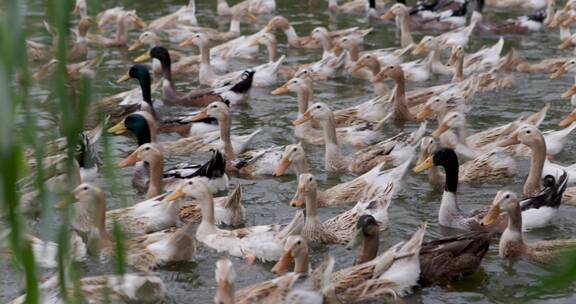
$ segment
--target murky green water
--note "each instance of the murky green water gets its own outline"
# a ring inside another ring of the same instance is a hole
[[[493,244],[478,273],[469,279],[449,287],[434,287],[418,290],[405,301],[411,303],[463,303],[518,302],[536,282],[538,276],[546,274],[546,270],[524,262],[510,263],[497,257],[497,240]],[[469,120],[470,130],[481,130],[506,123],[521,115],[538,111],[547,101],[553,104],[542,127],[543,131],[556,127],[558,121],[572,109],[568,101],[559,99],[561,92],[570,86],[570,76],[553,82],[543,75],[519,75],[514,89],[476,96]],[[405,187],[389,209],[390,227],[381,237],[381,251],[410,236],[423,220],[429,222],[427,240],[458,233],[438,226],[436,217],[442,190],[434,189],[426,182],[426,176],[409,174],[406,178]],[[295,142],[291,122],[296,116],[297,105],[294,95],[276,97],[269,94],[272,89],[253,90],[250,105],[234,109],[235,132],[241,133],[262,127],[264,131],[256,140],[255,147],[264,147]],[[395,27],[378,23],[371,24],[362,17],[346,15],[330,18],[324,1],[294,1],[278,0],[277,13],[288,18],[300,34],[308,34],[315,26],[327,26],[333,29],[353,26],[372,27],[376,30],[367,38],[366,49],[396,46]],[[247,209],[247,225],[287,222],[295,211],[287,204],[295,191],[296,181],[293,177],[251,180],[233,178],[232,184],[240,183],[243,187],[243,203]],[[168,286],[170,303],[209,303],[215,291],[214,264],[220,256],[200,245],[195,263],[175,265],[159,269],[159,273]],[[131,59],[143,51],[128,52],[122,49],[109,49],[95,80],[95,100],[136,86],[136,82],[128,82],[120,86],[113,82],[131,66]],[[373,97],[369,83],[351,79],[323,82],[315,87],[315,101],[322,101],[337,109],[360,103]],[[535,60],[561,55],[568,56],[570,51],[562,53],[555,48],[560,41],[555,31],[535,34],[525,37],[507,37],[505,50],[515,47],[522,56]],[[487,205],[496,192],[504,187],[520,192],[530,164],[524,159],[519,165],[519,174],[504,185],[463,186],[459,188],[459,200],[464,211]],[[527,241],[576,237],[576,208],[563,206],[554,226],[527,234]],[[175,10],[187,1],[102,1],[102,7],[109,7],[121,4],[128,8],[136,9],[141,17],[148,21]],[[238,275],[237,288],[274,277],[270,272],[271,264],[248,266],[238,259],[233,259]],[[45,14],[44,1],[28,0],[26,8],[29,34],[35,40],[47,43],[49,38],[42,27],[41,21]],[[323,147],[306,147],[311,165],[323,189],[351,178],[346,176],[340,178],[328,177],[323,173]],[[228,21],[215,16],[216,0],[197,0],[199,24],[227,29]],[[328,252],[336,257],[339,267],[351,265],[355,254],[337,246],[312,249],[312,264],[316,265]],[[21,293],[23,282],[15,275],[4,275],[0,288],[0,302],[6,302]],[[539,302],[546,303],[574,303],[576,299],[574,288],[561,291],[553,291]],[[317,60],[321,54],[314,51],[288,50],[288,62],[293,65]],[[118,159],[135,149],[135,142],[125,137],[113,137],[112,142]],[[30,225],[35,228],[42,227],[42,238],[53,239],[58,223],[58,216]],[[144,199],[130,188],[130,169],[122,173],[123,195],[130,204]],[[576,159],[575,144],[570,141],[559,158],[560,163],[570,164]],[[110,272],[110,268],[90,262],[82,266],[83,275],[91,275]],[[197,87],[197,75],[177,76],[178,86],[183,89]],[[498,37],[488,38],[473,38],[468,50],[476,50],[485,44],[493,44]],[[257,24],[241,26],[244,33],[251,33],[261,28],[269,18],[261,16]],[[33,98],[39,101],[50,91],[46,84],[41,84],[33,89]],[[263,51],[256,62],[238,61],[232,67],[245,67],[258,64],[268,59]],[[350,207],[321,210],[322,218],[328,218]],[[45,106],[39,106],[39,117],[51,121],[56,120],[46,113]],[[14,273],[4,259],[0,264],[0,272]],[[162,113],[170,114],[189,109],[163,107]],[[109,208],[119,207],[121,199],[109,198]],[[422,86],[450,81],[448,77],[440,77]],[[286,53],[284,34],[278,34],[282,53]],[[97,184],[107,190],[111,187],[101,178]],[[390,127],[385,131],[387,136],[397,133],[397,129]],[[54,128],[46,127],[46,136],[53,137]],[[193,155],[192,160],[203,161],[206,157]],[[184,158],[169,159],[169,164],[184,160]],[[158,140],[176,139],[164,134]],[[497,21],[506,17],[499,15],[490,18]],[[416,41],[423,33],[415,33]],[[92,50],[91,57],[101,51]],[[131,38],[139,34],[131,31]]]

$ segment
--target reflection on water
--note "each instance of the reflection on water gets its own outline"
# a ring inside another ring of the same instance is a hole
[[[427,303],[502,302],[525,295],[538,275],[545,274],[545,270],[524,262],[508,263],[498,258],[496,239],[479,272],[466,280],[448,286],[426,288],[407,298],[409,303]],[[563,115],[571,110],[568,102],[559,98],[561,92],[570,86],[570,77],[551,82],[545,75],[518,75],[515,89],[477,96],[474,101],[474,110],[469,118],[469,129],[480,130],[509,122],[522,115],[537,111],[547,102],[553,103],[542,129],[554,129]],[[452,230],[439,229],[436,218],[442,190],[430,187],[425,175],[410,174],[405,178],[405,188],[395,200],[389,210],[391,223],[388,230],[380,236],[382,250],[411,235],[423,220],[430,222],[427,237],[431,239],[456,233]],[[291,121],[296,118],[296,100],[293,95],[271,96],[268,90],[253,90],[251,104],[234,109],[234,132],[241,133],[259,128],[265,131],[256,139],[256,147],[294,143]],[[278,0],[278,13],[288,18],[301,35],[307,34],[316,26],[327,26],[332,29],[353,26],[374,27],[365,44],[366,49],[398,46],[394,25],[370,23],[364,18],[344,15],[330,18],[324,1],[292,1]],[[233,183],[243,184],[244,203],[247,209],[247,225],[286,222],[292,217],[294,210],[287,205],[296,187],[295,178],[290,176],[281,178],[251,180],[233,179]],[[199,246],[196,263],[175,265],[160,269],[159,273],[166,282],[170,293],[169,302],[178,303],[210,303],[215,290],[213,267],[220,255]],[[357,104],[372,97],[372,89],[369,83],[353,79],[341,79],[318,83],[315,88],[314,101],[322,101],[337,109]],[[95,80],[94,99],[137,86],[133,81],[119,86],[113,82],[130,67],[132,59],[143,51],[128,52],[123,49],[106,50],[108,57],[99,69]],[[461,186],[459,200],[464,211],[487,205],[502,186],[515,191],[520,191],[529,166],[528,161],[520,161],[518,175],[504,185]],[[531,61],[563,55],[555,47],[559,42],[557,32],[547,32],[524,37],[507,37],[505,51],[513,46]],[[576,209],[563,207],[555,226],[530,233],[526,240],[565,238],[576,236]],[[144,20],[150,20],[174,10],[186,1],[121,1],[126,8],[135,8]],[[237,288],[272,277],[269,264],[245,265],[242,260],[233,259],[238,273]],[[49,37],[42,28],[45,1],[28,0],[28,31],[36,41],[49,42]],[[325,188],[351,178],[328,176],[323,173],[323,147],[306,146],[313,172],[318,175],[321,187]],[[199,23],[224,30],[229,26],[227,21],[215,17],[215,1],[197,0]],[[317,265],[327,253],[333,254],[341,267],[351,264],[355,254],[340,247],[312,248],[311,264]],[[280,54],[288,53],[288,64],[293,65],[314,61],[322,57],[319,51],[286,50],[284,34],[279,34]],[[39,104],[49,92],[46,84],[41,84],[31,92],[38,104],[38,116],[51,126],[57,120],[46,113],[50,104]],[[20,293],[22,281],[13,276],[7,276],[0,285],[0,302],[5,302]],[[129,138],[113,137],[112,142],[117,157],[124,156],[135,148],[135,142]],[[122,171],[123,194],[128,202],[136,202],[144,198],[134,193],[129,183],[130,170]],[[574,303],[576,297],[572,291],[546,297],[542,302],[559,303]],[[180,89],[195,88],[197,84],[197,75],[177,76],[176,83]],[[569,142],[559,158],[559,162],[570,163],[576,159],[574,142]],[[468,50],[478,50],[482,45],[495,43],[499,37],[479,38],[474,36]],[[266,53],[262,52],[256,61],[238,61],[231,64],[233,70],[267,61]],[[260,29],[267,22],[267,17],[260,17],[257,24],[242,25],[243,33],[250,33]],[[82,268],[86,274],[96,274],[111,270],[90,262]],[[321,211],[321,216],[328,219],[349,207]],[[161,113],[172,114],[187,109],[174,107],[161,109]],[[448,82],[450,77],[438,77],[423,86]],[[121,202],[118,198],[109,198],[109,208],[116,208]],[[391,126],[385,130],[386,137],[396,134],[399,130]],[[116,1],[102,1],[102,7],[116,6]],[[0,269],[11,273],[6,262],[0,262]],[[177,137],[162,135],[161,140],[171,140]],[[55,229],[59,223],[54,221],[46,225]],[[206,157],[193,155],[191,159],[200,161]],[[187,159],[174,158],[169,160],[169,164]],[[99,185],[109,189],[104,180],[98,180]],[[182,50],[189,53],[198,51],[194,48]],[[415,41],[421,37],[423,33],[415,33]],[[507,17],[499,14],[494,20]],[[99,52],[92,50],[91,57]]]

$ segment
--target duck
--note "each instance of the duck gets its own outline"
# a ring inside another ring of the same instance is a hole
[[[162,46],[163,41],[155,32],[149,31],[143,31],[133,43],[129,46],[128,51],[134,51],[144,46],[148,46],[151,48],[158,46]],[[169,50],[170,55],[171,59],[177,61],[185,57],[183,54],[177,51],[173,50]],[[162,74],[162,67],[159,61],[154,60],[152,66],[155,74]],[[172,72],[176,74],[184,74],[189,71],[181,67],[177,69],[172,69]],[[199,57],[198,60],[199,63]]]
[[[91,59],[75,63],[69,63],[65,65],[65,73],[66,81],[71,82],[75,82],[80,80],[83,78],[90,78],[94,77],[95,73],[94,69],[100,65],[103,61],[106,55],[101,55]],[[39,70],[32,74],[32,79],[36,81],[41,81],[46,79],[52,76],[56,71],[60,61],[57,59],[52,59],[42,66]]]
[[[215,215],[214,219],[217,226],[230,227],[242,227],[245,223],[245,208],[241,202],[242,196],[241,186],[237,185],[229,196],[214,197],[214,205]],[[182,222],[188,222],[192,221],[196,222],[200,222],[202,216],[201,209],[197,202],[194,201],[190,202],[185,202],[179,212],[179,217]]]
[[[195,0],[189,0],[188,5],[179,8],[176,12],[163,16],[152,21],[148,25],[148,29],[156,31],[163,30],[167,29],[174,28],[180,25],[197,25],[196,11],[196,7]]]
[[[148,51],[135,59],[136,62],[143,62],[152,59],[158,60],[161,64],[163,76],[164,78],[162,82],[163,99],[168,105],[189,106],[205,106],[213,102],[226,100],[232,104],[238,104],[246,101],[254,79],[255,71],[251,70],[243,71],[240,81],[220,88],[212,89],[198,89],[185,93],[177,91],[172,81],[172,67],[170,53],[167,49],[161,46],[157,46],[152,48]]]
[[[157,142],[156,138],[158,131],[156,121],[147,112],[139,111],[128,115],[124,119],[114,126],[108,129],[108,132],[117,135],[125,134],[129,132],[135,136],[139,145],[150,142],[157,143],[161,148],[165,155],[188,155],[193,152],[208,152],[221,146],[220,135],[214,132],[182,138],[175,141],[169,141]],[[233,143],[234,151],[240,153],[247,149],[253,139],[262,130],[256,130],[250,134],[241,136],[233,136],[230,138]],[[196,116],[191,122],[195,122],[202,119]],[[226,103],[217,102],[226,107]]]
[[[303,37],[298,36],[298,35],[294,28],[286,18],[282,16],[275,16],[269,21],[264,30],[264,31],[269,32],[273,32],[277,29],[281,29],[285,34],[287,38],[288,44],[290,47],[294,48],[317,49],[322,47],[319,42],[313,39],[309,36]],[[353,27],[329,32],[331,39],[335,39],[353,33],[358,30],[358,27]]]
[[[289,204],[294,207],[302,207],[305,203],[305,216],[304,225],[300,234],[304,238],[309,242],[325,244],[334,244],[345,245],[349,243],[353,236],[355,223],[359,217],[365,214],[369,214],[376,218],[382,230],[386,229],[388,225],[388,208],[391,202],[391,196],[394,192],[392,182],[381,186],[380,188],[372,189],[371,193],[360,199],[354,207],[336,216],[321,222],[318,215],[317,188],[316,178],[310,174],[305,173],[300,175],[296,194]]]
[[[490,33],[498,35],[511,34],[521,35],[541,31],[552,20],[555,10],[555,0],[544,0],[545,4],[545,8],[537,9],[533,14],[525,16],[520,16],[513,19],[509,19],[497,24],[490,24],[485,21],[483,17],[482,12],[485,4],[485,0],[478,0],[473,14],[470,20],[474,20],[478,22],[478,30],[483,33]]]
[[[422,286],[429,286],[435,284],[442,284],[457,281],[468,275],[475,273],[478,269],[489,248],[492,234],[484,232],[470,232],[439,239],[433,241],[423,242],[419,253],[421,273],[418,283]],[[368,214],[361,215],[357,222],[355,236],[346,248],[350,250],[357,246],[361,246],[360,251],[355,260],[353,265],[358,265],[373,260],[378,254],[380,228],[374,217]]]
[[[372,260],[364,263],[342,269],[332,274],[328,283],[323,289],[323,293],[325,298],[329,303],[341,301],[346,302],[353,302],[380,299],[385,295],[398,296],[404,296],[410,293],[413,286],[416,286],[420,275],[419,253],[427,225],[425,222],[414,234],[408,241],[402,242],[395,245]]]
[[[229,6],[226,0],[218,0],[217,8],[217,12],[218,16],[232,16],[243,10],[248,10],[251,14],[262,15],[271,14],[275,11],[276,7],[276,0],[246,0],[239,2],[232,6]]]
[[[522,209],[517,197],[512,191],[499,191],[495,198],[491,208],[491,212],[483,219],[483,223],[489,224],[502,212],[506,212],[508,216],[507,226],[500,238],[499,245],[499,257],[507,259],[523,259],[536,264],[545,265],[549,265],[558,264],[564,255],[576,248],[576,240],[551,240],[528,243],[524,241],[523,234],[521,230],[523,226]]]
[[[138,236],[125,242],[125,257],[128,264],[141,271],[149,271],[161,265],[176,262],[190,261],[194,259],[195,247],[194,233],[196,229],[196,224],[190,222],[181,228],[164,230]],[[76,213],[73,223],[75,229],[86,236],[87,247],[90,254],[109,256],[115,254],[113,240],[107,229],[106,194],[99,188],[86,182],[73,189],[74,205],[76,210],[81,212]]]
[[[230,136],[231,118],[230,108],[221,103],[216,102],[205,107],[202,111],[190,119],[193,121],[208,118],[212,118],[217,119],[220,127],[220,144],[226,159],[227,164],[226,169],[229,172],[246,176],[272,175],[277,165],[280,161],[282,154],[283,146],[274,146],[262,149],[245,151],[246,149],[237,145],[244,145],[239,142],[233,142]]]
[[[232,262],[228,258],[223,258],[217,261],[215,270],[217,286],[216,293],[214,297],[214,303],[237,303],[241,304],[256,303],[298,303],[319,304],[323,303],[322,295],[317,291],[321,286],[323,279],[322,275],[332,270],[333,266],[333,258],[329,258],[331,264],[324,263],[320,266],[327,264],[331,268],[314,270],[308,278],[308,247],[303,239],[298,236],[291,236],[287,238],[286,243],[283,249],[283,256],[287,262],[285,267],[288,268],[292,259],[298,260],[298,271],[290,272],[273,279],[253,284],[238,290],[234,290],[234,281],[236,277]],[[311,281],[313,286],[306,286],[306,283]],[[315,283],[319,280],[319,284]]]
[[[365,78],[370,81],[372,85],[373,89],[373,93],[377,96],[384,96],[390,94],[390,89],[384,81],[379,81],[376,77],[381,70],[382,66],[379,59],[373,53],[367,53],[360,56],[355,63],[353,63],[349,69],[353,75],[364,70],[368,74],[370,75]],[[389,62],[392,64],[398,64],[402,62],[402,60],[399,56],[396,61],[393,59],[385,62]]]
[[[193,178],[188,181],[177,190],[168,200],[175,200],[185,195],[197,201],[202,211],[202,220],[196,232],[196,239],[203,244],[220,252],[225,252],[233,256],[245,258],[252,262],[257,260],[268,261],[277,261],[280,257],[282,253],[282,239],[296,231],[301,224],[302,218],[302,213],[297,213],[292,222],[282,229],[280,225],[266,225],[249,227],[232,230],[224,230],[220,229],[215,226],[214,212],[214,203],[212,194],[203,181]]]
[[[454,0],[441,1],[437,0],[433,1],[426,1],[420,0],[409,10],[412,21],[411,22],[419,26],[424,26],[428,29],[443,30],[452,29],[464,26],[466,22],[467,9],[470,1],[464,0],[452,1]]]
[[[268,63],[271,64],[275,63],[278,59],[278,50],[276,37],[273,33],[263,32],[258,35],[255,43],[265,46],[268,53]],[[294,77],[297,71],[290,66],[282,64],[279,68],[278,72],[280,76],[290,78]]]
[[[50,46],[41,43],[28,39],[24,42],[26,42],[26,48],[27,56],[28,60],[30,60],[34,62],[40,62],[45,61],[51,57],[51,51]]]
[[[138,80],[142,94],[142,99],[138,101],[134,100],[135,104],[123,104],[123,111],[114,115],[113,121],[118,121],[118,117],[124,117],[129,114],[138,111],[143,111],[147,112],[157,121],[161,121],[159,114],[156,110],[152,100],[151,83],[151,77],[147,66],[136,64],[131,67],[126,74],[125,74],[115,82],[120,83],[133,79]],[[156,102],[156,107],[163,105]]]
[[[385,1],[379,0],[357,0],[349,1],[339,5],[337,0],[329,0],[328,5],[329,11],[332,13],[360,14],[369,13],[371,9],[378,10],[382,10],[385,6]]]
[[[413,122],[417,121],[416,117],[411,113],[406,99],[405,76],[403,69],[400,65],[388,65],[375,77],[378,79],[382,79],[391,78],[395,83],[393,98],[393,108],[391,112],[394,120],[396,123],[407,122]]]
[[[570,38],[571,34],[571,25],[574,20],[574,14],[572,9],[568,9],[564,8],[565,9],[558,10],[554,13],[552,17],[547,24],[549,28],[554,28],[559,27],[560,41],[564,41],[569,38]],[[569,5],[569,2],[566,3]]]
[[[417,119],[423,120],[428,119],[436,118],[439,125],[443,122],[442,121],[447,114],[453,111],[456,111],[462,113],[466,113],[469,111],[469,107],[465,99],[458,96],[445,96],[437,95],[429,98],[424,105],[417,114]]]
[[[565,59],[561,65],[558,66],[551,76],[550,74],[550,79],[557,79],[566,73],[570,73],[574,74],[575,80],[576,78],[576,58]],[[573,87],[572,87],[561,96],[565,99],[570,98],[571,104],[576,106],[576,100],[575,93]]]
[[[65,285],[60,283],[60,275],[54,275],[46,280],[38,286],[41,301],[44,303],[63,303],[67,300],[76,299],[80,297],[84,300],[89,302],[116,301],[140,302],[145,301],[160,301],[165,298],[167,290],[165,284],[161,278],[155,274],[141,273],[128,273],[121,275],[115,275],[111,274],[107,275],[91,276],[80,278],[75,283],[69,282]],[[25,294],[9,302],[9,304],[22,304],[27,303],[27,294]],[[65,290],[66,296],[62,298],[61,291],[61,286],[74,286]]]
[[[530,9],[535,10],[544,8],[549,0],[533,0],[529,1],[515,0],[506,0],[502,1],[496,0],[486,0],[486,5],[489,7],[501,9],[519,8],[524,9]]]
[[[386,21],[396,18],[398,24],[400,29],[400,46],[402,49],[410,47],[414,47],[415,45],[410,29],[409,11],[405,4],[401,3],[396,3],[383,15],[381,17],[382,20]]]
[[[88,33],[86,37],[88,44],[93,46],[110,48],[117,47],[124,47],[128,42],[128,36],[129,30],[133,27],[140,29],[146,29],[146,23],[139,18],[134,11],[125,11],[118,15],[116,22],[116,32],[114,38],[110,38],[102,35]]]
[[[466,54],[463,46],[459,45],[452,47],[449,61],[449,65],[456,67],[459,59],[463,60],[463,75],[469,75],[475,72],[481,72],[490,71],[494,68],[497,67],[501,60],[500,54],[504,45],[504,40],[501,36],[497,43],[490,47],[485,47],[474,53],[468,55]]]

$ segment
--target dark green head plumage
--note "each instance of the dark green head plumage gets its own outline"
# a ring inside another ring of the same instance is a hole
[[[151,132],[150,127],[148,122],[144,116],[138,113],[133,113],[129,115],[124,119],[124,124],[126,128],[134,134],[137,138],[138,142],[138,146],[147,143],[151,143]]]

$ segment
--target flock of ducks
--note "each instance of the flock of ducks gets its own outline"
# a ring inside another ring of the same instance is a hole
[[[116,222],[129,237],[125,244],[125,262],[139,273],[81,278],[79,294],[89,301],[100,302],[104,294],[118,301],[155,302],[166,296],[166,287],[154,270],[166,264],[195,260],[196,246],[205,246],[226,257],[215,263],[216,289],[214,303],[346,303],[409,295],[415,287],[449,283],[476,272],[494,237],[500,237],[499,252],[501,259],[523,259],[546,266],[557,263],[562,254],[576,247],[576,240],[551,240],[527,243],[522,235],[534,229],[553,225],[560,206],[576,203],[576,168],[555,163],[576,125],[576,108],[560,122],[561,130],[539,130],[551,105],[503,125],[474,133],[467,131],[467,119],[476,95],[514,87],[514,72],[550,74],[551,80],[576,71],[576,60],[569,56],[528,63],[512,48],[504,55],[505,38],[474,51],[468,45],[474,35],[525,35],[548,28],[560,28],[561,50],[576,45],[576,35],[569,32],[576,19],[576,1],[570,0],[558,8],[555,0],[422,0],[409,7],[403,0],[389,5],[379,0],[328,1],[329,11],[343,18],[347,14],[364,15],[374,20],[374,28],[353,27],[334,31],[317,26],[308,36],[301,36],[286,17],[273,15],[277,8],[275,0],[246,0],[231,6],[224,0],[217,0],[217,16],[231,19],[228,32],[198,25],[194,0],[170,14],[145,23],[134,11],[117,6],[90,17],[85,0],[77,0],[74,11],[79,18],[68,49],[66,77],[71,83],[91,73],[103,60],[103,56],[88,58],[92,48],[125,48],[142,53],[120,82],[134,80],[140,87],[108,97],[92,105],[77,153],[76,175],[65,179],[58,173],[66,154],[65,140],[48,143],[43,164],[36,164],[32,151],[27,154],[32,171],[40,165],[52,169],[45,183],[51,191],[64,191],[72,180],[74,204],[56,206],[73,209],[71,254],[76,261],[83,261],[91,254],[106,260],[117,253],[112,231]],[[425,242],[426,222],[409,238],[380,253],[378,236],[389,227],[388,210],[409,169],[417,173],[426,172],[430,185],[444,187],[437,218],[439,225],[461,230],[462,234]],[[298,143],[254,149],[251,143],[263,130],[239,134],[232,127],[236,105],[250,102],[250,90],[256,87],[269,89],[272,95],[295,94],[293,130]],[[230,177],[276,177],[291,174],[299,182],[289,206],[298,207],[289,223],[243,227],[247,211],[242,204],[242,189],[238,185],[226,196],[214,196],[229,189]],[[132,184],[147,200],[112,211],[107,206],[108,194],[94,183],[99,167],[96,144],[105,129],[108,133],[134,137],[133,151],[117,165],[121,168],[133,167]],[[502,189],[485,208],[470,211],[459,208],[458,184],[498,183],[516,174],[516,158],[530,158],[530,170],[520,194]],[[333,105],[314,101],[314,87],[327,79],[343,80],[350,77],[366,81],[372,85],[375,95],[347,108],[336,109]],[[276,278],[240,289],[234,287],[238,257],[250,263],[272,262]],[[324,171],[332,174],[351,175],[355,178],[327,189],[312,175],[305,151],[313,146],[324,146]],[[329,254],[320,265],[310,266],[309,255],[319,245],[337,245],[361,249],[350,265],[337,265]],[[33,75],[37,82],[50,77],[56,66],[50,46],[27,41],[29,60],[46,63]],[[323,52],[319,61],[293,66],[285,65],[286,55],[279,55],[277,34],[285,35],[288,48]],[[370,50],[362,49],[366,36],[384,26],[398,27],[399,46]],[[28,236],[40,267],[57,268],[58,245]],[[484,8],[529,10],[534,13],[497,24],[483,17]],[[40,285],[44,303],[61,303],[62,297],[58,275]],[[264,48],[268,62],[232,72],[227,64],[234,59],[254,59]],[[186,162],[166,167],[166,157],[209,154],[210,159],[202,165]],[[203,88],[184,92],[175,85],[172,78],[195,75]],[[162,115],[159,105],[191,107],[199,110],[174,117]],[[270,19],[260,32],[241,34],[241,24],[257,20]],[[39,193],[22,191],[22,212],[37,210],[34,201]],[[322,221],[322,208],[349,205],[349,210]],[[435,75],[449,75],[451,82],[434,86],[421,86]],[[391,126],[412,128],[385,139],[383,131]],[[576,84],[561,96],[576,105]],[[414,42],[412,28],[433,33]],[[166,132],[181,136],[176,140],[165,140]],[[154,91],[161,91],[161,101],[151,99]],[[89,118],[106,113],[106,122]],[[130,40],[132,30],[142,31],[134,41]],[[46,24],[56,42],[59,33]],[[25,295],[10,303],[24,303]],[[431,124],[437,127],[426,137]],[[193,48],[198,55],[186,54]]]

